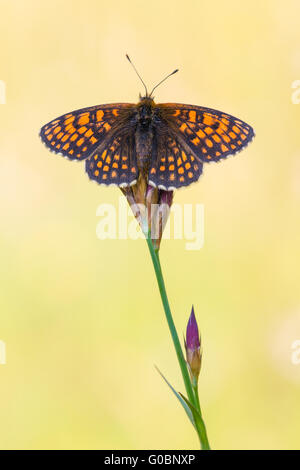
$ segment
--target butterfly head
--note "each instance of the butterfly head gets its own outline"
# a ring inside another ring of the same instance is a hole
[[[138,118],[138,120],[143,129],[148,128],[153,118],[154,110],[155,106],[154,99],[147,95],[145,96],[140,96],[140,100],[137,106]]]
[[[139,99],[141,104],[142,103],[144,105],[149,106],[151,107],[154,103],[154,98],[149,95],[141,96],[143,95],[139,94]]]

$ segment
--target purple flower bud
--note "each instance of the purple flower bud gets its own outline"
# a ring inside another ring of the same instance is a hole
[[[187,326],[185,345],[186,353],[186,358],[189,368],[190,373],[192,380],[196,380],[197,382],[201,367],[201,344],[198,327],[194,312],[193,306],[192,309]]]
[[[197,322],[195,317],[194,310],[193,306],[192,305],[192,310],[189,319],[187,327],[186,336],[186,340],[187,346],[191,349],[199,348],[200,346],[199,334]]]

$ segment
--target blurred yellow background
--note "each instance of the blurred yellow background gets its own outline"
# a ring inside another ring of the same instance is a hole
[[[213,1],[146,1],[136,0],[106,2],[98,0],[0,1],[0,79],[6,83],[6,104],[0,104],[1,315],[0,339],[6,343],[7,365],[0,365],[0,449],[91,449],[198,449],[197,437],[181,408],[154,368],[155,363],[179,391],[184,390],[145,242],[128,240],[99,241],[96,236],[96,209],[101,202],[117,204],[120,191],[90,183],[82,162],[77,164],[50,153],[38,139],[39,127],[57,116],[82,107],[118,101],[135,102],[142,87],[124,56],[129,53],[149,87],[178,66],[180,72],[155,91],[156,101],[191,103],[223,110],[249,122],[256,131],[256,139],[242,154],[216,165],[206,165],[200,182],[176,193],[175,203],[205,203],[205,246],[199,251],[186,251],[184,239],[162,242],[161,257],[173,313],[180,337],[185,329],[192,302],[200,325],[204,353],[200,384],[200,398],[211,444],[214,449],[299,449],[300,423],[300,365],[292,364],[292,343],[300,337],[299,261],[300,149],[300,105],[292,104],[292,83],[300,77],[300,5],[297,0]]]

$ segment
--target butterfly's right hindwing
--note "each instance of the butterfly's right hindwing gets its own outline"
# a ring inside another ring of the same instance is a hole
[[[186,186],[198,180],[202,172],[203,165],[200,159],[195,156],[193,152],[191,152],[187,146],[184,146],[176,135],[169,131],[168,133],[159,137],[157,141],[156,152],[152,156],[152,164],[149,171],[149,184],[156,187],[167,190],[172,190]]]

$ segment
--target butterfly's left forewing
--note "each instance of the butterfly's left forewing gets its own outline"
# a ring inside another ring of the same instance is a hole
[[[61,116],[55,119],[43,126],[40,132],[40,137],[47,147],[55,153],[61,154],[71,159],[80,160],[88,158],[93,152],[104,140],[108,134],[126,115],[134,106],[127,103],[118,103],[114,104],[102,105],[80,109]]]
[[[245,147],[254,137],[254,132],[251,126],[241,120],[223,112],[208,108],[190,105],[170,103],[157,104],[157,106],[161,111],[162,116],[179,137],[184,140],[191,150],[197,156],[204,162],[217,161],[228,156],[236,153]]]

